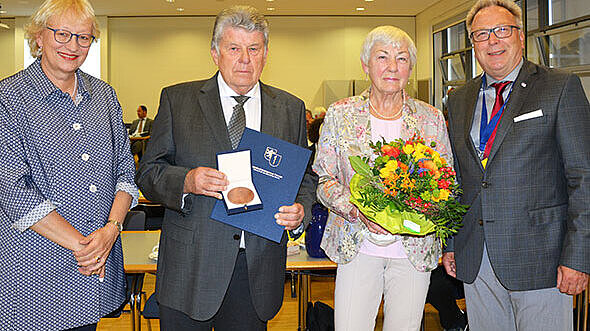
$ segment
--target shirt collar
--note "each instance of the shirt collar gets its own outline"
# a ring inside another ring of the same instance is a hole
[[[518,76],[519,73],[522,67],[524,62],[523,58],[522,57],[519,63],[507,76],[500,80],[498,80],[492,77],[486,73],[486,83],[487,85],[485,89],[490,88],[491,84],[498,82],[505,81],[509,81],[514,82]]]
[[[217,81],[218,83],[220,96],[221,98],[226,97],[230,97],[240,95],[232,89],[224,80],[220,72],[219,72],[217,76]],[[255,86],[249,91],[244,95],[247,96],[251,98],[258,99],[260,96],[260,84],[258,81]]]
[[[41,57],[39,57],[30,65],[24,70],[27,74],[34,87],[38,90],[39,94],[42,98],[46,98],[50,95],[56,92],[61,92],[57,86],[51,82],[47,76],[43,71],[41,65]],[[75,73],[76,77],[77,91],[77,95],[83,96],[89,92],[87,88],[88,83],[87,82],[80,73],[79,68]]]

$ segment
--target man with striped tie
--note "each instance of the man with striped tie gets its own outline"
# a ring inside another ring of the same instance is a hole
[[[178,84],[163,89],[158,113],[154,122],[151,139],[138,171],[138,183],[147,198],[162,204],[166,207],[160,244],[156,289],[160,312],[162,330],[262,330],[266,330],[266,322],[279,311],[283,297],[287,236],[285,231],[281,242],[277,243],[208,218],[214,204],[228,184],[226,175],[216,170],[216,154],[236,148],[245,127],[263,132],[304,147],[307,143],[304,102],[286,92],[262,83],[259,79],[267,58],[268,44],[268,25],[263,15],[250,6],[235,6],[221,12],[216,19],[211,46],[211,55],[219,70],[211,79]],[[306,173],[295,204],[280,208],[275,215],[276,222],[289,230],[302,230],[304,213],[308,216],[315,195],[312,175]]]

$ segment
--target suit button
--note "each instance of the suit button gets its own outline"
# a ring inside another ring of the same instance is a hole
[[[483,220],[480,219],[478,222],[480,226],[483,226]]]
[[[484,181],[481,183],[482,188],[484,188],[484,189],[489,187],[489,183]]]
[[[240,235],[236,234],[233,236],[234,241],[235,240],[239,240],[240,239]]]

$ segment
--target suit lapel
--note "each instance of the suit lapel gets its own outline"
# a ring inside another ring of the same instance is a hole
[[[471,132],[475,110],[476,104],[482,81],[481,75],[480,77],[469,81],[465,87],[465,96],[464,100],[469,100],[464,103],[465,110],[464,113],[465,114],[463,127],[464,131],[464,135],[465,143],[471,155],[474,160],[479,166],[481,171],[483,172],[483,168],[471,136]]]
[[[203,85],[197,95],[198,103],[205,119],[211,128],[215,138],[220,145],[222,150],[231,150],[231,144],[224,116],[219,93],[219,88],[217,82],[217,73]]]
[[[261,126],[260,131],[267,134],[277,137],[279,137],[278,133],[279,135],[277,124],[278,123],[277,119],[279,107],[278,102],[276,95],[272,92],[270,88],[261,82],[260,81],[261,107]]]
[[[516,80],[513,84],[513,89],[505,108],[504,113],[498,126],[495,139],[488,158],[488,165],[492,160],[499,149],[504,139],[514,123],[514,118],[519,115],[523,106],[525,100],[526,100],[531,89],[525,87],[531,84],[532,75],[536,72],[536,67],[531,63],[525,60],[518,76]]]

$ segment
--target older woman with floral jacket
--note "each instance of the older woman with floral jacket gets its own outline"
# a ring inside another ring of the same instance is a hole
[[[313,168],[319,176],[317,195],[320,201],[331,210],[321,245],[331,260],[338,263],[335,293],[335,330],[373,330],[382,295],[384,299],[384,330],[418,330],[429,283],[430,273],[437,265],[441,252],[440,242],[432,235],[422,237],[405,235],[393,235],[369,220],[349,201],[350,195],[349,183],[354,173],[349,161],[349,156],[372,156],[372,150],[368,143],[382,140],[391,141],[398,138],[407,139],[418,133],[427,143],[436,142],[438,152],[452,165],[452,158],[446,125],[442,113],[430,105],[407,96],[404,90],[416,59],[416,49],[412,40],[404,31],[392,26],[381,26],[370,32],[366,38],[361,55],[361,64],[371,81],[371,87],[360,95],[341,100],[331,105],[326,115]]]

